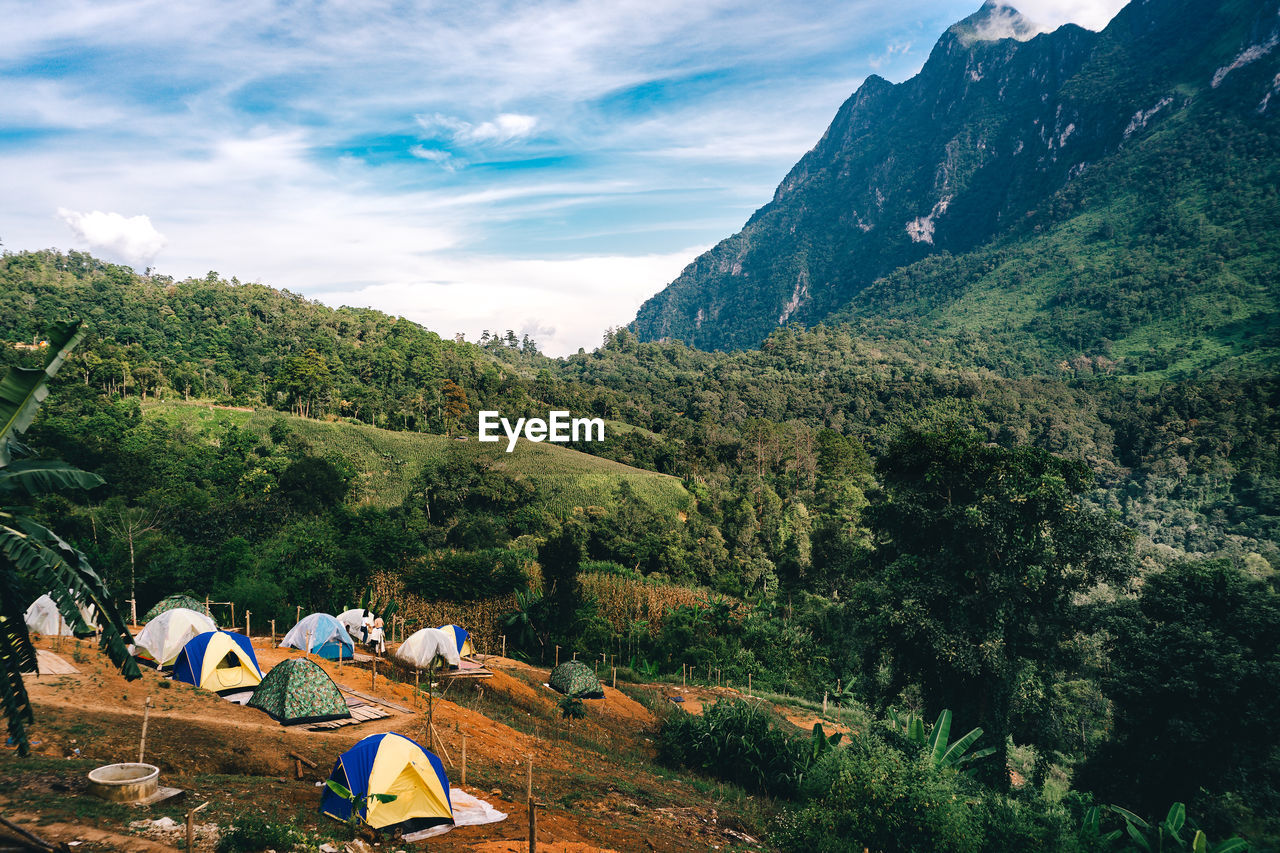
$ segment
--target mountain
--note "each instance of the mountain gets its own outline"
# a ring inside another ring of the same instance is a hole
[[[742,230],[696,259],[673,283],[642,306],[632,327],[642,339],[677,338],[704,349],[754,347],[781,324],[838,321],[859,323],[874,334],[978,334],[1039,365],[1074,356],[1128,359],[1126,369],[1147,369],[1136,356],[1160,333],[1196,339],[1220,360],[1240,356],[1261,340],[1276,347],[1277,289],[1273,261],[1280,259],[1277,206],[1280,4],[1236,1],[1134,0],[1099,34],[1070,24],[1045,33],[1008,6],[993,2],[945,31],[918,75],[898,85],[871,75],[843,106],[817,146],[802,158]],[[1195,328],[1167,328],[1169,320],[1202,314],[1213,315]]]

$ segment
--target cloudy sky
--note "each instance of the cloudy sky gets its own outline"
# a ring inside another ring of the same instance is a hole
[[[101,0],[0,1],[0,238],[6,251],[46,248],[77,249],[179,278],[217,272],[292,290],[334,305],[365,305],[411,318],[446,336],[512,328],[532,335],[553,356],[596,346],[605,328],[630,321],[641,301],[664,287],[697,253],[738,229],[821,134],[843,100],[872,72],[897,82],[915,74],[945,26],[975,11],[981,0],[844,0],[840,2],[559,0],[420,2]],[[1017,6],[1048,28],[1069,20],[1099,30],[1122,4],[1119,0],[1030,0]]]

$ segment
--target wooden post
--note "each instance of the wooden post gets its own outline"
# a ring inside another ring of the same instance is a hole
[[[414,696],[414,708],[418,707],[419,697],[419,671],[415,666],[414,677],[415,675]]]
[[[686,671],[687,665],[682,662],[682,688],[686,686],[687,682],[686,681]]]
[[[196,813],[210,804],[207,800],[205,803],[188,811],[186,817],[186,850],[189,853],[194,849],[194,817]]]
[[[313,637],[313,632],[308,630],[307,637],[306,647],[304,651],[304,657],[309,658]]]
[[[827,714],[828,704],[828,692],[824,690],[823,707],[822,712],[824,716]]]
[[[502,637],[502,649],[501,656],[505,658],[506,656],[506,638],[505,633]]]
[[[289,755],[294,759],[295,767],[295,779],[302,780],[302,766],[304,763],[310,768],[314,769],[318,765],[296,752],[290,752]]]
[[[251,630],[251,611],[246,610],[245,616],[246,620],[246,637],[250,638],[252,637]]]
[[[206,596],[205,601],[205,609],[207,614],[211,615],[210,601],[209,596]]]
[[[275,624],[275,620],[271,618],[270,622],[271,632],[271,646],[275,648],[275,637],[276,633]]]
[[[612,670],[612,687],[616,690],[616,678],[617,668],[615,665]]]
[[[234,627],[235,623],[234,608],[234,602],[227,602],[230,606],[230,626]]]
[[[751,688],[752,680],[752,673],[749,672],[748,677],[748,695],[751,695],[752,687]]]
[[[149,714],[152,704],[151,696],[147,696],[144,705],[144,719],[142,725],[140,742],[138,763],[140,764],[144,761],[146,737],[149,720]]]
[[[371,689],[376,688],[376,672],[377,656],[372,657],[371,678]]]
[[[577,653],[578,652],[574,651],[572,656],[572,660],[576,662],[576,657]]]
[[[532,796],[532,767],[533,765],[532,756],[528,757],[527,776],[527,800],[529,803],[533,803]]]
[[[130,598],[131,611],[130,609],[131,614],[130,625],[137,625],[136,603],[136,599]]]
[[[559,660],[558,662],[559,654],[559,647],[558,643],[555,647],[555,665],[558,666]]]
[[[537,842],[536,805],[531,798],[528,803],[529,839],[529,849],[530,853],[536,853]]]
[[[464,734],[462,738],[461,755],[460,785],[466,786],[467,752],[467,738]]]
[[[297,604],[296,609],[295,624],[300,620],[300,616],[301,606]]]

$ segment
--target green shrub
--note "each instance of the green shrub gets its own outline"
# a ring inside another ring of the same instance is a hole
[[[806,740],[786,734],[782,729],[773,725],[769,713],[742,700],[719,700],[699,717],[680,711],[673,712],[663,724],[658,741],[658,759],[669,766],[681,766],[737,784],[749,790],[776,796],[793,796],[806,763],[805,750],[810,747]]]
[[[855,737],[847,747],[830,750],[817,761],[800,790],[808,802],[804,807],[784,814],[777,823],[775,841],[785,850],[821,853],[859,849],[921,853],[946,850],[955,853],[978,853],[984,849],[982,818],[961,776],[949,768],[939,768],[894,749],[876,737]]]
[[[235,820],[233,826],[221,836],[216,849],[216,853],[260,853],[267,850],[274,850],[278,853],[285,853],[304,843],[306,839],[303,834],[290,825],[271,822],[265,818],[253,815],[242,815]]]

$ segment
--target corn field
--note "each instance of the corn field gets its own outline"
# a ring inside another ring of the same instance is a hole
[[[371,596],[374,600],[393,600],[399,605],[397,615],[405,621],[406,635],[425,627],[436,627],[447,624],[461,625],[470,633],[475,650],[496,655],[501,647],[502,618],[516,609],[515,593],[495,598],[463,603],[448,601],[428,601],[404,590],[403,580],[391,573],[381,572],[373,575],[370,582]]]
[[[711,597],[707,592],[673,585],[659,584],[603,573],[585,573],[578,576],[583,598],[594,598],[598,603],[598,612],[618,634],[625,635],[636,622],[648,622],[650,634],[657,631],[667,613],[680,606],[708,606]],[[736,611],[740,609],[740,603],[734,602]]]

